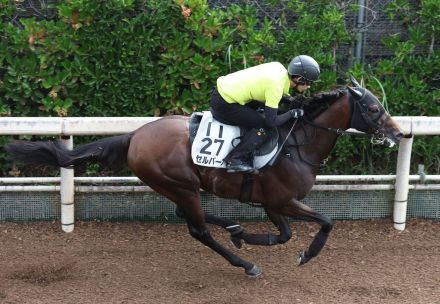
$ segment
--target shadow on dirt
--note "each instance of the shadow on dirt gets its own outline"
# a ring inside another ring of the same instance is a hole
[[[75,263],[68,263],[70,264],[56,265],[47,265],[47,264],[35,266],[28,266],[18,270],[13,273],[9,278],[19,280],[29,283],[40,286],[46,286],[56,282],[64,281],[73,278],[73,273],[72,269]],[[1,292],[0,297],[1,299]]]

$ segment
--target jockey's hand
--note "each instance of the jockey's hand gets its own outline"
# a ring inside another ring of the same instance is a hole
[[[299,118],[303,116],[304,116],[304,110],[302,109],[293,109],[289,111],[291,112],[290,113],[292,117],[293,118]]]

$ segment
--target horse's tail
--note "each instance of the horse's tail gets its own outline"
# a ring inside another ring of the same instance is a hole
[[[20,140],[9,143],[5,148],[13,160],[27,164],[34,165],[39,165],[59,167],[65,167],[76,166],[88,163],[98,163],[116,170],[121,168],[127,164],[127,154],[129,145],[134,132],[131,133],[105,138],[88,144],[80,145],[72,150],[68,150],[60,141],[28,141]]]

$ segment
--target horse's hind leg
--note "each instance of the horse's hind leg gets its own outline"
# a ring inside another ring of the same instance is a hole
[[[288,203],[278,207],[276,211],[284,215],[311,221],[318,223],[321,227],[319,231],[315,236],[307,251],[301,251],[299,255],[298,260],[299,265],[302,265],[306,263],[311,259],[319,254],[321,250],[324,246],[326,242],[330,232],[333,226],[331,221],[328,217],[317,212],[308,206],[295,199],[291,199]]]
[[[241,267],[245,269],[245,273],[251,276],[256,277],[262,273],[258,266],[244,260],[234,254],[215,241],[209,232],[205,224],[204,213],[201,207],[199,198],[196,197],[191,199],[185,199],[185,203],[180,199],[177,211],[182,215],[183,215],[186,220],[190,234],[196,239],[222,256],[232,265],[236,267]]]

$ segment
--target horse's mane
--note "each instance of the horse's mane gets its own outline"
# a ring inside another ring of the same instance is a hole
[[[315,118],[330,107],[333,103],[341,97],[347,94],[347,90],[336,89],[331,91],[325,92],[316,93],[311,97],[305,100],[303,107],[304,110],[307,115],[313,118]]]
[[[335,90],[313,94],[311,97],[306,97],[300,96],[295,100],[295,104],[291,105],[293,107],[301,107],[305,110],[305,115],[309,120],[313,120],[325,111],[335,102],[348,93],[348,91],[344,89],[335,89]],[[288,132],[292,126],[293,121],[290,120],[283,125],[279,129],[283,134]],[[295,127],[295,130],[299,129],[303,127],[304,121]]]

